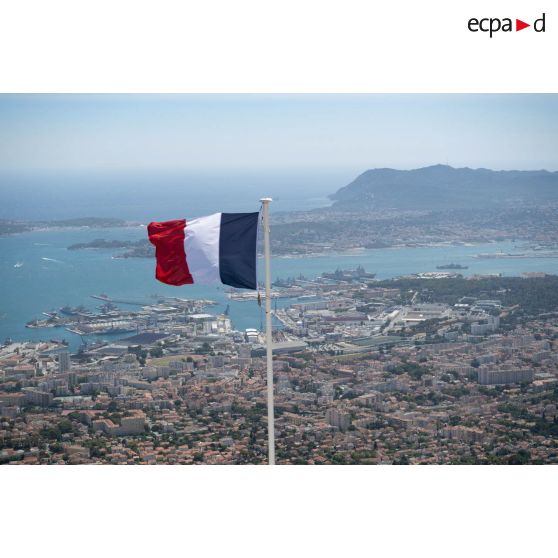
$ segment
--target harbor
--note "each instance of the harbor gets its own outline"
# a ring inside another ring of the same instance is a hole
[[[80,337],[90,335],[109,335],[134,332],[138,333],[160,323],[169,323],[185,315],[200,313],[207,307],[213,305],[214,301],[204,299],[196,300],[168,297],[159,297],[155,303],[141,305],[141,309],[136,311],[123,310],[115,306],[117,302],[121,304],[131,304],[131,302],[113,298],[106,295],[90,295],[95,299],[107,301],[95,311],[88,310],[83,306],[71,307],[67,305],[57,311],[43,312],[46,319],[27,321],[26,328],[31,329],[54,328],[61,328]]]
[[[223,313],[230,304],[230,318],[236,329],[260,328],[263,318],[262,308],[258,304],[257,293],[249,291],[228,292],[222,288],[197,285],[179,288],[153,283],[153,260],[146,258],[112,259],[110,252],[67,250],[68,243],[86,242],[99,237],[99,230],[80,230],[65,232],[55,230],[31,232],[1,239],[3,247],[0,257],[0,280],[4,289],[3,305],[0,309],[0,341],[9,337],[16,340],[41,340],[53,338],[67,341],[74,351],[81,345],[81,337],[67,329],[77,330],[91,318],[60,314],[60,309],[67,306],[73,309],[83,306],[86,313],[99,314],[99,306],[110,303],[117,305],[122,316],[97,316],[97,322],[128,318],[126,312],[141,312],[143,308],[164,299],[175,300],[194,299],[213,302],[208,306],[213,314]],[[437,267],[451,263],[469,267],[464,270],[453,270],[465,276],[484,275],[520,276],[524,273],[558,273],[558,258],[544,257],[549,248],[534,251],[542,257],[481,259],[473,257],[480,253],[525,253],[533,248],[510,242],[499,242],[473,245],[370,249],[355,255],[326,255],[302,258],[274,258],[272,262],[273,286],[274,304],[281,308],[302,297],[312,296],[312,286],[316,278],[325,272],[335,274],[337,270],[357,270],[359,266],[376,275],[375,280],[436,271]],[[102,234],[107,238],[136,238],[137,230],[105,229]],[[114,338],[112,324],[105,323],[89,340]],[[16,262],[24,262],[23,267],[13,268]]]

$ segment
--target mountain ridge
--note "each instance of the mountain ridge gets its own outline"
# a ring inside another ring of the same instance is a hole
[[[430,209],[439,210],[465,208],[469,209],[480,208],[508,207],[522,203],[530,205],[538,205],[558,200],[558,172],[545,170],[507,170],[499,171],[483,168],[474,169],[469,167],[456,168],[446,165],[434,165],[416,169],[406,170],[387,168],[370,169],[359,175],[353,181],[330,196],[334,203],[332,207],[336,209],[383,209],[387,208],[406,209]]]

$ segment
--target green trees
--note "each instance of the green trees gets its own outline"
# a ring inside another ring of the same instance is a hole
[[[136,345],[138,346],[129,346],[128,348],[128,352],[136,355],[141,366],[145,366],[146,360],[148,353],[147,351],[143,349],[141,345]]]
[[[347,463],[344,454],[340,453],[334,453],[331,458],[331,463],[334,464],[345,464]]]
[[[406,373],[414,380],[420,380],[423,375],[431,372],[430,368],[411,362],[404,362],[398,365],[389,366],[388,370],[394,374],[398,375]]]
[[[58,424],[53,427],[46,427],[42,428],[39,432],[40,436],[48,440],[55,440],[59,442],[62,440],[62,435],[66,434],[75,433],[77,432],[77,428],[71,421],[64,417]]]
[[[60,434],[70,433],[74,431],[74,426],[70,420],[64,419],[63,420],[59,422],[58,427]]]
[[[213,351],[211,346],[208,342],[204,342],[198,352],[201,354],[213,354]]]
[[[530,453],[526,450],[520,449],[517,453],[509,457],[508,464],[513,465],[521,465],[529,463],[531,459]]]
[[[487,298],[500,299],[504,306],[520,305],[522,311],[529,315],[533,315],[558,309],[558,275],[549,275],[544,277],[534,278],[510,277],[498,277],[475,280],[471,280],[464,278],[456,278],[438,279],[434,281],[426,279],[398,279],[382,281],[375,284],[376,287],[398,288],[403,292],[421,290],[425,288],[429,289],[429,297],[438,302],[442,302],[454,305],[461,297]]]
[[[153,348],[149,351],[150,356],[154,358],[159,358],[163,356],[163,351],[162,347],[158,346]]]

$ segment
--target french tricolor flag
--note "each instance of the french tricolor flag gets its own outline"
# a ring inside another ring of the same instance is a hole
[[[259,212],[252,213],[219,213],[190,220],[181,219],[163,222],[153,222],[148,225],[149,240],[156,247],[156,279],[169,285],[206,284],[222,283],[236,288],[257,289],[257,247]]]

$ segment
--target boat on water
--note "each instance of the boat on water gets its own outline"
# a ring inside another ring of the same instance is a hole
[[[50,320],[33,320],[31,321],[26,323],[25,327],[28,328],[32,329],[47,328],[56,328],[61,326],[61,324]]]
[[[86,324],[79,327],[75,326],[66,328],[66,330],[78,335],[97,335],[118,334],[134,332],[137,332],[137,328],[135,324],[124,325],[126,324],[103,327],[98,327],[93,324],[89,325]]]
[[[55,319],[59,317],[55,311],[50,311],[52,312],[43,312],[41,313],[51,319]]]
[[[326,272],[322,273],[322,278],[335,280],[340,281],[350,281],[371,280],[375,278],[377,274],[368,272],[367,273],[363,266],[359,266],[355,269],[343,269],[339,268],[334,272]]]
[[[59,309],[59,312],[63,314],[70,315],[76,315],[81,314],[88,311],[87,310],[84,306],[80,305],[75,307],[71,307],[68,305],[65,306]]]
[[[15,263],[13,267],[15,268],[19,268],[23,266],[24,264],[24,262],[21,262],[19,261]]]
[[[522,258],[529,257],[524,253],[516,253],[498,252],[493,253],[480,253],[473,257],[484,259],[489,259],[510,258]]]
[[[104,314],[109,314],[117,312],[119,310],[117,306],[111,302],[108,302],[98,307],[99,310]]]
[[[138,306],[143,306],[147,304],[148,301],[127,299],[115,298],[109,297],[106,293],[102,293],[98,295],[89,295],[96,300],[100,300],[106,303],[110,302],[111,303],[117,303]]]

